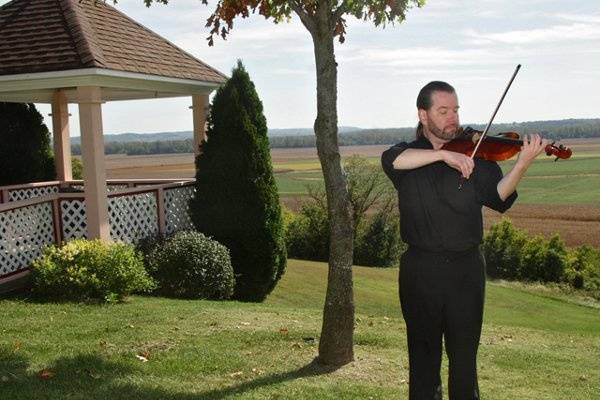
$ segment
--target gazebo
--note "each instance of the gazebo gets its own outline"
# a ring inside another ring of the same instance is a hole
[[[0,285],[23,276],[44,245],[79,237],[134,241],[153,234],[166,233],[190,227],[187,203],[193,192],[193,182],[182,180],[144,180],[106,181],[102,119],[102,104],[109,101],[177,97],[191,97],[193,117],[194,147],[198,152],[200,142],[204,137],[209,94],[225,82],[226,76],[135,21],[103,1],[85,0],[13,0],[0,8],[0,101],[50,103],[52,108],[52,130],[56,163],[57,181],[32,183],[0,188]],[[72,180],[68,104],[78,104],[84,181]]]

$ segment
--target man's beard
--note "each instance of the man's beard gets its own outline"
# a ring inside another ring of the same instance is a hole
[[[455,126],[449,131],[446,129],[439,128],[432,120],[428,118],[428,131],[438,138],[447,141],[452,140],[456,137],[457,131],[458,126]]]

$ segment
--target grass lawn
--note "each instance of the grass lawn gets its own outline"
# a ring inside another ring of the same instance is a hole
[[[405,334],[397,297],[397,269],[375,269],[355,267],[355,299],[356,305],[355,362],[336,370],[326,370],[310,363],[316,354],[327,271],[325,264],[290,259],[286,275],[264,304],[229,302],[191,301],[135,296],[128,303],[119,305],[41,304],[18,298],[0,300],[2,322],[0,329],[0,399],[313,399],[406,399],[408,374]],[[484,327],[479,356],[480,385],[485,399],[574,399],[597,399],[600,392],[600,309],[573,304],[551,296],[488,282]]]

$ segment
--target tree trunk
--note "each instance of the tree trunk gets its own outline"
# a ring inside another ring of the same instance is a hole
[[[335,63],[333,30],[329,20],[329,9],[320,6],[316,16],[316,30],[312,33],[316,65],[317,91],[317,116],[314,125],[318,153],[324,177],[327,199],[330,234],[330,249],[327,291],[324,308],[323,322],[320,340],[318,361],[324,364],[341,365],[353,361],[353,346],[354,312],[352,272],[353,248],[353,226],[351,206],[349,199],[346,176],[342,167],[338,144],[337,111],[337,63]]]

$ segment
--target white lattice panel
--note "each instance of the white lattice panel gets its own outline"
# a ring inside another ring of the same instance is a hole
[[[48,202],[6,211],[0,213],[0,277],[29,267],[33,261],[40,256],[42,247],[54,243],[54,232],[52,203]]]
[[[62,199],[60,202],[62,229],[63,240],[67,241],[67,240],[79,238],[87,238],[87,222],[85,208],[85,204],[83,200],[73,199]]]
[[[19,189],[13,189],[9,191],[8,201],[17,201],[29,199],[39,197],[45,196],[51,194],[58,193],[58,186],[49,186],[35,187]]]
[[[191,218],[189,206],[189,202],[193,196],[195,190],[194,186],[187,186],[185,187],[164,189],[164,209],[166,225],[166,230],[167,234],[183,230],[192,230],[194,227]]]
[[[156,196],[156,192],[143,193],[113,197],[109,199],[109,209],[110,231],[112,240],[119,240],[130,243],[134,243],[143,238],[158,233],[158,217]]]

